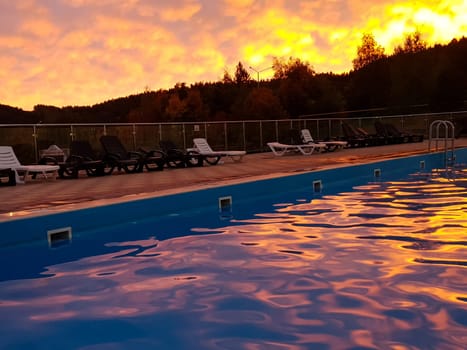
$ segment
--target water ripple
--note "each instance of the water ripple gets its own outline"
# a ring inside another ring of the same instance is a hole
[[[106,235],[113,241],[85,241],[86,249],[93,243],[94,254],[54,263],[51,256],[63,257],[80,249],[79,236],[69,246],[43,254],[31,249],[30,266],[39,265],[39,272],[29,278],[4,280],[0,282],[0,337],[5,348],[34,348],[35,344],[44,344],[43,348],[76,348],[271,349],[463,349],[466,343],[467,311],[466,257],[467,243],[467,171],[461,171],[454,181],[441,178],[443,173],[415,174],[411,180],[372,183],[357,187],[355,191],[317,197],[309,193],[299,193],[296,198],[280,198],[274,206],[259,207],[256,215],[210,224],[197,220],[186,235],[159,241],[154,237],[169,237],[172,227],[150,223],[140,231]],[[21,252],[12,247],[1,252],[12,257]],[[3,267],[14,269],[22,266]]]

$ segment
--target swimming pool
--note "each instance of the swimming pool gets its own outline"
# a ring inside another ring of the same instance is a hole
[[[2,242],[0,248],[0,348],[11,349],[311,349],[461,349],[467,340],[466,283],[467,174],[465,168],[447,172],[431,172],[440,162],[437,154],[306,174],[167,197],[2,223]],[[71,225],[73,234],[71,241],[50,249],[44,231]],[[232,196],[232,204],[220,210],[217,199]],[[458,160],[465,162],[465,151],[457,152]]]

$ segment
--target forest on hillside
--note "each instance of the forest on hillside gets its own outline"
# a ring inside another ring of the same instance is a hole
[[[74,106],[60,107],[37,104],[31,112],[5,105],[0,105],[0,124],[35,123],[117,123],[246,120],[294,118],[306,115],[316,115],[349,111],[377,110],[378,115],[465,110],[467,106],[467,38],[454,39],[448,44],[428,47],[417,32],[406,36],[404,42],[388,56],[370,34],[363,35],[351,72],[342,74],[316,73],[310,63],[291,57],[287,60],[275,58],[273,64],[274,75],[272,79],[262,81],[256,80],[256,74],[250,75],[248,67],[239,62],[233,73],[226,71],[221,81],[216,82],[187,84],[179,83],[169,90],[147,91],[134,95],[117,98],[91,106]]]

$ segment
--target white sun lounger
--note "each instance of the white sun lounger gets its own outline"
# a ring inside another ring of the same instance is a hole
[[[193,141],[194,145],[192,149],[200,154],[205,157],[208,163],[213,164],[217,163],[221,157],[230,157],[233,161],[238,162],[242,161],[244,155],[246,155],[246,151],[233,150],[221,151],[214,151],[210,146],[205,138],[194,138]],[[207,159],[209,157],[218,159],[214,162],[209,162]]]
[[[55,180],[59,169],[59,165],[22,165],[17,158],[12,147],[10,146],[0,146],[0,168],[6,169],[11,168],[15,173],[16,183],[23,183],[26,181],[29,174],[42,174],[46,178],[51,174]],[[22,174],[22,179],[20,175],[20,174]]]
[[[306,144],[318,144],[323,145],[325,146],[327,151],[333,151],[337,149],[341,149],[347,146],[347,142],[345,141],[321,141],[315,142],[309,130],[310,129],[303,129],[302,128],[301,133],[302,142]]]
[[[297,145],[285,144],[277,142],[269,142],[267,144],[275,156],[282,156],[288,153],[297,153],[299,152],[304,155],[310,155],[314,152],[316,148],[321,148],[321,146],[316,147],[318,146],[315,144],[307,144]]]

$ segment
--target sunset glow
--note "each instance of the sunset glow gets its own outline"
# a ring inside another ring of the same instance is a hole
[[[20,107],[28,110],[39,104],[62,106],[75,105],[90,105],[114,98],[142,92],[147,87],[153,90],[169,88],[180,82],[190,83],[219,81],[226,70],[233,73],[238,62],[260,69],[271,65],[273,57],[285,58],[294,57],[310,63],[317,72],[345,72],[350,70],[363,33],[372,33],[387,54],[391,54],[396,46],[402,44],[406,35],[418,31],[429,46],[437,43],[444,44],[467,35],[467,2],[463,0],[378,1],[370,3],[362,0],[311,1],[255,0],[162,0],[157,2],[146,0],[56,0],[50,1],[32,0],[2,1],[0,3],[0,80],[0,103]],[[261,79],[271,78],[273,70],[261,72]]]

